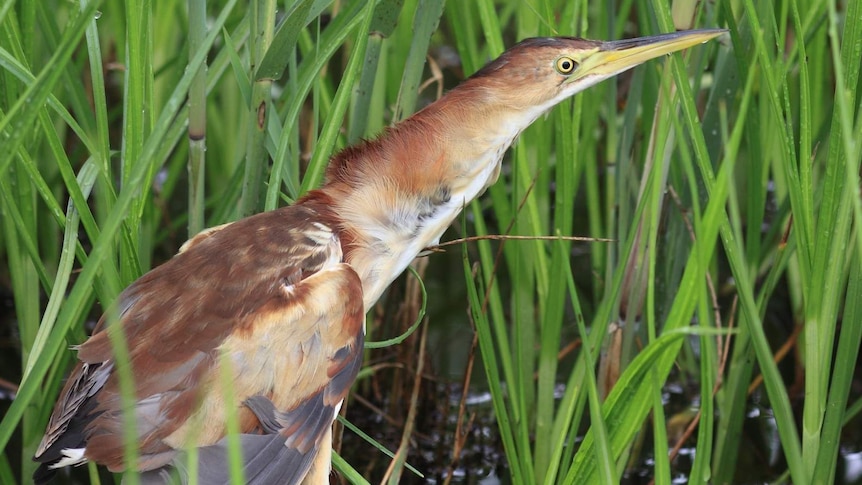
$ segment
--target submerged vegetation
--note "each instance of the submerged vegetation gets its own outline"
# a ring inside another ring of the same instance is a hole
[[[635,483],[645,475],[664,485],[684,476],[690,483],[790,482],[800,484],[862,481],[839,463],[862,452],[858,413],[862,406],[858,353],[862,336],[862,198],[860,194],[862,2],[831,0],[723,0],[700,2],[550,0],[294,0],[6,1],[0,1],[0,285],[4,301],[0,438],[0,483],[27,483],[36,465],[30,460],[75,354],[67,348],[84,340],[104,307],[137,276],[170,257],[188,237],[203,229],[288,203],[319,184],[330,154],[408,116],[523,37],[556,35],[616,39],[693,28],[728,28],[722,39],[647,64],[561,104],[523,133],[508,155],[500,181],[469,207],[443,240],[468,238],[419,260],[369,316],[367,361],[346,411],[344,446],[334,465],[349,482],[467,480],[460,457],[478,441],[497,467],[466,470],[471,480],[487,472],[512,483]],[[364,432],[384,441],[395,457],[389,458],[355,435]],[[743,428],[755,413],[763,418],[756,437]],[[467,399],[487,391],[490,410]],[[75,473],[97,484],[96,466]],[[463,321],[453,343],[448,319]],[[266,111],[266,130],[256,129],[260,109]],[[422,427],[435,420],[444,423],[432,433]],[[435,436],[445,445],[429,458]]]

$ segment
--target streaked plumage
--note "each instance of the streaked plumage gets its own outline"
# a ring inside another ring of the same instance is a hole
[[[249,483],[328,483],[331,439],[331,424],[360,367],[364,333],[364,315],[415,256],[438,240],[465,205],[482,193],[499,175],[501,158],[514,139],[540,115],[565,98],[648,59],[714,38],[720,31],[692,32],[610,43],[568,38],[529,39],[515,46],[445,96],[374,140],[344,150],[331,160],[324,186],[306,195],[294,205],[207,230],[190,240],[174,258],[144,275],[123,292],[113,307],[129,346],[136,397],[135,413],[140,459],[137,467],[147,483],[165,483],[175,470],[184,479],[184,448],[198,448],[200,483],[227,483],[225,423],[228,408],[238,411],[245,476]],[[114,355],[104,319],[93,336],[78,348],[79,362],[63,390],[35,458],[43,464],[35,476],[37,483],[49,479],[56,467],[92,460],[114,471],[123,471],[123,421]],[[231,379],[232,394],[222,386],[223,365]]]
[[[242,433],[280,433],[249,437],[243,445],[264,448],[271,442],[279,442],[270,464],[300,477],[310,468],[337,410],[361,365],[364,313],[359,277],[343,259],[342,245],[335,229],[317,221],[333,219],[325,197],[305,199],[304,203],[251,217],[207,232],[191,240],[177,256],[143,276],[123,292],[116,305],[128,339],[138,401],[135,411],[140,447],[140,470],[154,470],[170,464],[184,446],[215,446],[201,454],[202,470],[210,473],[227,461],[216,457],[223,449],[226,402],[238,409]],[[123,470],[123,429],[117,373],[113,372],[111,343],[106,332],[99,330],[77,350],[80,362],[66,386],[36,456],[48,464],[63,456],[62,449],[87,448],[84,456],[117,471]],[[221,363],[226,361],[232,367],[233,399],[221,390]],[[245,472],[248,479],[272,470],[262,467]],[[270,406],[244,404],[250,398],[264,399]],[[261,416],[254,413],[279,410],[277,415]]]

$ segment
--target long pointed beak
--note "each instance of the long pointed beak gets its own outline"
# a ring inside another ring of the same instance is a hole
[[[602,42],[598,49],[581,60],[579,68],[573,76],[569,78],[569,83],[586,77],[598,76],[605,78],[619,73],[641,64],[648,60],[706,42],[726,32],[726,29],[705,29],[685,31],[616,41]]]

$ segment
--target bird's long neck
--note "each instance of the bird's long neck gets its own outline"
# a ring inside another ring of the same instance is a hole
[[[463,208],[497,179],[503,154],[519,133],[545,110],[539,108],[523,111],[503,107],[486,93],[473,90],[466,84],[451,92],[441,100],[388,130],[377,139],[355,147],[347,148],[333,158],[327,172],[327,183],[320,189],[334,201],[334,209],[350,242],[344,257],[355,269],[362,280],[366,311],[373,305],[389,285],[424,248],[435,244]]]

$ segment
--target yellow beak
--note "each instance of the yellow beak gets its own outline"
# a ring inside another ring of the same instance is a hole
[[[595,50],[585,55],[580,61],[580,66],[567,82],[574,82],[585,77],[599,76],[606,77],[614,75],[641,64],[648,60],[706,42],[726,32],[724,29],[703,29],[678,32],[645,37],[604,42]]]

